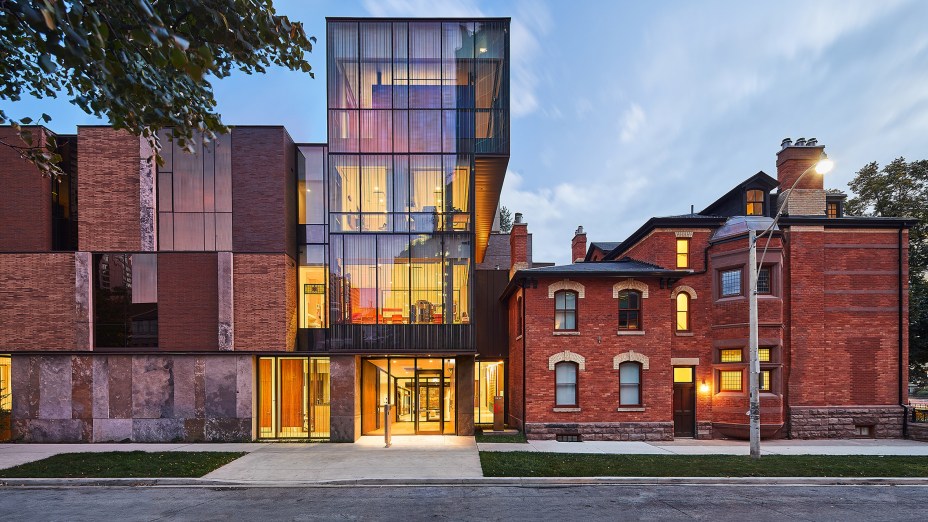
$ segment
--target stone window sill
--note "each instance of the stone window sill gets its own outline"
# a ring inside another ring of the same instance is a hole
[[[553,335],[558,336],[579,336],[581,332],[577,331],[555,331],[554,330]]]
[[[693,337],[695,333],[691,332],[676,332],[675,335],[679,337]]]
[[[619,412],[644,412],[646,408],[642,407],[620,407],[616,409]]]
[[[517,340],[521,340],[523,336],[523,334],[522,336],[521,334],[517,336],[516,339]]]
[[[641,330],[619,330],[617,333],[618,336],[640,336],[645,335],[645,331]]]
[[[553,407],[553,412],[580,412],[582,408],[576,407],[555,407],[554,409]]]

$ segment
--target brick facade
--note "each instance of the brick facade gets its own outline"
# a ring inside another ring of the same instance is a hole
[[[42,175],[33,164],[23,159],[11,147],[0,147],[0,184],[3,188],[4,195],[0,200],[0,225],[0,252],[43,252],[52,250],[52,197],[51,178]],[[0,140],[9,143],[16,143],[19,139],[11,127],[0,127]],[[44,144],[48,132],[40,128],[33,128],[33,138],[38,145]]]
[[[159,308],[158,323],[158,348],[163,351],[214,351],[218,349],[218,262],[216,253],[160,253],[158,257],[158,304]]]
[[[77,297],[86,298],[87,288],[82,296],[78,296],[79,290],[76,281],[77,256],[72,252],[39,254],[0,254],[0,339],[0,352],[12,352],[28,350],[77,350],[86,349],[88,344],[86,310],[82,316]]]
[[[78,131],[77,170],[77,180],[80,210],[78,221],[78,248],[83,251],[106,252],[131,252],[151,249],[143,248],[141,216],[141,191],[140,166],[143,159],[140,154],[143,147],[141,139],[123,131],[117,131],[107,127],[80,127]]]
[[[285,254],[235,254],[233,259],[234,289],[235,350],[272,351],[293,351],[296,335],[296,324],[295,261]]]

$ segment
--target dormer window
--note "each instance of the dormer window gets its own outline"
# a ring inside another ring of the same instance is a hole
[[[750,216],[761,216],[765,215],[764,208],[765,198],[765,194],[764,190],[752,189],[747,190],[746,205],[746,211],[745,215]]]
[[[841,204],[836,201],[831,201],[826,204],[827,213],[827,217],[832,219],[842,217],[842,213]]]

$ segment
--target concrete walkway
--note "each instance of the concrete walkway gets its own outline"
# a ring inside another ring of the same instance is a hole
[[[749,455],[749,445],[747,441],[682,439],[664,442],[610,441],[562,442],[546,440],[534,440],[527,443],[478,443],[478,451],[489,451],[506,452],[515,451],[600,454],[705,455]],[[883,455],[928,456],[928,443],[908,440],[892,439],[836,439],[834,440],[784,440],[762,441],[761,446],[762,454],[771,455]]]
[[[285,483],[291,482],[298,483],[318,481],[374,479],[446,479],[483,477],[476,445],[472,437],[440,436],[393,436],[391,448],[385,448],[383,437],[361,437],[355,444],[320,443],[314,444],[267,444],[241,458],[206,475],[204,479]]]

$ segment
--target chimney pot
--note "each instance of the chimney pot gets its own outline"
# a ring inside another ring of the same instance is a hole
[[[801,137],[797,139],[794,146],[801,147],[806,145],[806,141],[804,137]]]
[[[522,213],[516,212],[514,218],[514,223],[522,223],[522,219],[523,215]]]
[[[579,225],[575,232],[576,235],[583,234],[584,232],[582,224],[580,227]]]
[[[781,141],[781,149],[784,149],[792,145],[792,141],[791,138],[787,137]]]
[[[815,138],[811,138],[807,140],[806,145],[811,147],[817,145],[817,139]]]

